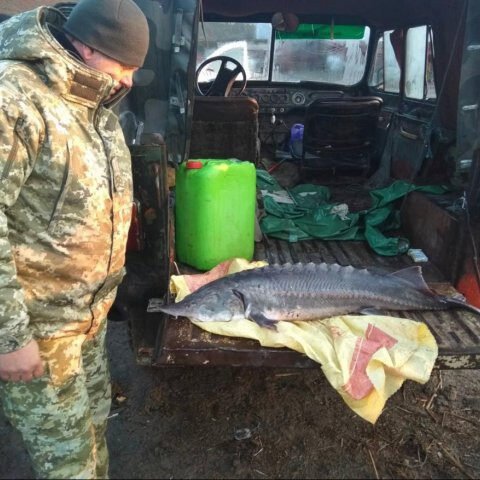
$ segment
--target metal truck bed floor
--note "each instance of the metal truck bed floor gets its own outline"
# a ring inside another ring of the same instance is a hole
[[[288,349],[261,348],[257,341],[213,335],[200,329],[186,319],[176,319],[170,318],[164,322],[160,332],[162,339],[154,363],[169,364],[188,364],[293,367],[318,367],[318,364],[303,355]],[[307,241],[292,243],[271,239],[266,239],[256,245],[255,260],[265,260],[270,263],[315,262],[338,263],[342,265],[352,265],[356,267],[375,266],[395,270],[414,265],[413,261],[406,255],[395,257],[384,257],[376,255],[365,242],[342,241]],[[480,318],[465,310],[457,309],[443,312],[391,312],[391,315],[426,322],[439,345],[439,357],[436,364],[440,368],[477,368],[480,360]],[[428,263],[421,263],[425,280],[432,288],[440,293],[454,293],[454,288],[443,280],[434,266]]]

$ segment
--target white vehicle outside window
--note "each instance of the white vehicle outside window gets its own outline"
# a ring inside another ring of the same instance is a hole
[[[205,27],[205,37],[202,31],[199,35],[197,62],[197,68],[204,60],[217,56],[227,56],[236,59],[243,67],[247,75],[247,80],[268,80],[268,63],[270,51],[271,35],[272,28],[270,24],[264,24],[221,22],[206,22]],[[207,82],[212,80],[216,77],[221,62],[213,62],[204,69],[199,77],[199,82]],[[237,40],[241,38],[246,40]]]

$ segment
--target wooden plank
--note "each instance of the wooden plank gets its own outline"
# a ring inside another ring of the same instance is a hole
[[[188,320],[184,319],[183,323],[169,321],[166,325],[166,339],[156,363],[227,365],[262,366],[280,366],[319,367],[316,363],[310,360],[304,355],[285,349],[275,349],[263,348],[257,341],[245,339],[225,337],[207,333],[192,324],[188,327]],[[254,259],[265,260],[269,263],[319,263],[323,262],[362,267],[378,267],[393,271],[410,266],[417,265],[421,267],[426,281],[438,293],[448,295],[455,293],[453,287],[445,281],[440,272],[432,262],[417,264],[406,254],[390,257],[377,255],[366,242],[354,241],[333,241],[311,240],[292,243],[264,236],[262,242],[256,243]],[[480,368],[480,323],[473,313],[458,308],[446,311],[432,311],[384,312],[393,316],[415,320],[426,324],[436,339],[439,349],[437,365],[441,368]],[[401,231],[390,234],[402,235]]]
[[[318,365],[303,355],[286,349],[271,349],[262,347],[254,340],[213,335],[198,328],[185,319],[171,320],[167,323],[164,347],[155,363],[184,364],[188,365],[202,363],[212,365],[279,366],[318,367]],[[427,324],[439,345],[439,356],[438,365],[442,368],[474,368],[480,360],[480,323],[473,313],[459,309],[430,312],[416,311],[400,312],[396,311],[384,312],[393,316],[410,319]],[[330,242],[308,241],[293,243],[270,239],[267,245],[265,242],[257,244],[255,259],[267,257],[281,263],[288,261],[316,262],[329,261],[330,263],[365,264],[369,266],[378,264],[378,257],[360,242]],[[441,276],[434,267],[430,266],[430,275],[435,281],[431,284],[435,290],[443,294],[450,294],[455,291],[451,285],[441,281]],[[399,258],[383,257],[382,265],[394,269],[399,267]],[[414,264],[405,255],[402,264]]]

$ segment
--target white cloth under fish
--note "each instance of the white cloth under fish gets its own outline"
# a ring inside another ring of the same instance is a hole
[[[398,390],[406,379],[424,384],[429,380],[438,352],[436,341],[424,323],[394,317],[373,315],[345,315],[316,321],[300,322],[278,321],[276,331],[262,327],[248,319],[228,322],[200,322],[190,319],[197,326],[211,333],[228,336],[255,339],[263,346],[276,348],[287,347],[304,354],[319,363],[329,382],[356,413],[369,422],[375,423],[382,411],[388,398]],[[177,302],[203,285],[222,276],[250,268],[265,266],[266,262],[248,262],[242,259],[234,259],[221,264],[205,274],[171,276],[170,289],[176,296]]]

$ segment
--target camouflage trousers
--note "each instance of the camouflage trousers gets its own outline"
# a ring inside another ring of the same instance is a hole
[[[105,341],[106,321],[95,337],[91,338],[81,335],[44,341],[38,341],[46,369],[44,376],[27,383],[0,382],[0,394],[5,414],[10,421],[21,433],[32,461],[33,467],[38,478],[74,479],[108,478],[108,454],[105,435],[107,419],[111,402],[111,390]]]

